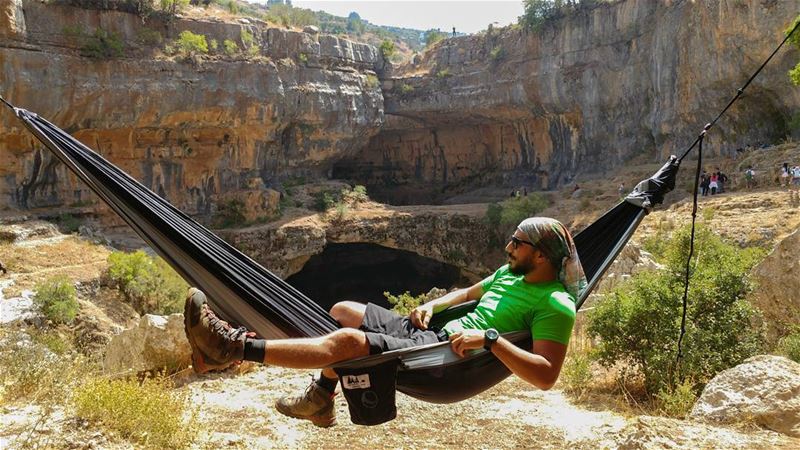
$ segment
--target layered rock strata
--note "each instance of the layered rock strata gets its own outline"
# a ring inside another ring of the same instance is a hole
[[[211,215],[219,204],[237,201],[247,206],[248,214],[267,216],[276,212],[280,182],[290,177],[320,178],[329,173],[331,161],[360,149],[383,123],[383,98],[373,69],[382,64],[376,48],[333,37],[275,28],[251,21],[244,23],[204,22],[179,18],[168,22],[154,18],[143,21],[138,15],[120,12],[87,10],[29,0],[1,0],[0,7],[0,94],[15,104],[38,113],[68,131],[179,208],[191,214]],[[54,160],[6,109],[0,116],[0,205],[27,208],[82,204],[91,198],[86,187]],[[184,29],[202,35],[219,46],[209,56],[189,58],[158,56]],[[122,58],[86,58],[99,34],[113,35],[122,45]],[[225,40],[233,41],[240,50],[231,57],[220,50]]]
[[[593,174],[598,176],[637,155],[650,155],[655,161],[685,150],[704,126],[722,109],[783,38],[783,31],[797,14],[798,2],[713,0],[700,2],[629,0],[600,3],[545,24],[539,32],[510,28],[444,40],[409,65],[395,69],[384,82],[386,124],[363,151],[336,164],[335,174],[359,180],[386,200],[398,203],[433,201],[483,185],[527,186],[531,189],[548,189]],[[800,60],[797,50],[788,46],[778,54],[707,137],[704,149],[717,154],[735,154],[736,148],[774,142],[784,137],[788,123],[800,103],[800,90],[792,87],[786,72]]]

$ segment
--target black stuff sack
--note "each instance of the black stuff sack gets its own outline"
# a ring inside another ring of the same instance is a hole
[[[371,366],[360,368],[335,368],[340,379],[342,391],[347,401],[352,423],[360,425],[378,425],[393,420],[396,416],[396,378],[399,359],[392,360]]]

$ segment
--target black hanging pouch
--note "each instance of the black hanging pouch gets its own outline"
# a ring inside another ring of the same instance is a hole
[[[394,419],[396,415],[396,376],[399,359],[392,359],[372,366],[357,368],[335,368],[341,382],[342,391],[347,401],[352,422],[361,425],[378,425]]]

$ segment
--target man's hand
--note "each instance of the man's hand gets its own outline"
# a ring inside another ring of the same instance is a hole
[[[409,316],[412,323],[415,327],[423,330],[427,330],[429,322],[434,313],[433,308],[434,304],[430,302],[421,305],[412,310]]]
[[[448,337],[453,351],[460,356],[464,357],[467,350],[483,348],[485,340],[485,330],[480,330],[468,329],[453,334]]]

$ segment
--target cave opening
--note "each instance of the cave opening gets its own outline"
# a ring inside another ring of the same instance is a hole
[[[337,244],[333,243],[326,246],[322,253],[312,256],[301,271],[287,278],[287,282],[305,294],[326,310],[339,301],[348,300],[364,303],[371,302],[387,308],[392,308],[383,293],[387,291],[395,295],[408,291],[413,295],[425,294],[433,287],[448,289],[454,286],[465,286],[468,282],[457,267],[409,251],[393,249],[370,243],[357,243]]]

